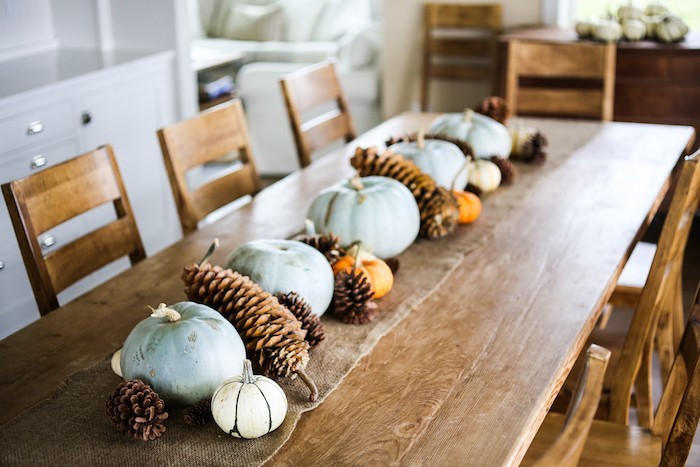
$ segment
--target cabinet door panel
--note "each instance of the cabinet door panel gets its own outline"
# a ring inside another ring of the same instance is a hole
[[[166,77],[155,75],[143,76],[87,93],[81,98],[81,109],[90,114],[90,122],[81,129],[81,140],[84,150],[106,144],[113,146],[117,160],[135,216],[137,224],[147,255],[152,255],[179,239],[181,235],[178,219],[156,134],[157,129],[169,122],[164,110],[168,104],[163,101],[172,95],[167,92],[169,88]]]

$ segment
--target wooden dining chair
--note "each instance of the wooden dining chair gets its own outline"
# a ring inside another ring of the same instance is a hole
[[[508,45],[506,72],[506,85],[505,98],[513,114],[526,115],[569,117],[598,119],[606,121],[612,120],[613,112],[616,48],[615,44],[577,43],[552,43],[511,40]]]
[[[611,351],[596,345],[591,345],[586,352],[586,365],[577,386],[576,395],[572,400],[556,438],[551,440],[547,446],[535,461],[531,463],[539,467],[566,467],[578,465],[582,452],[600,400],[604,377]]]
[[[342,140],[349,142],[356,138],[356,131],[351,117],[347,100],[340,83],[334,61],[328,61],[304,68],[285,76],[280,82],[293,133],[300,166],[305,167],[311,163],[313,153],[335,141]],[[304,114],[312,111],[327,103],[333,103],[335,108],[304,122]]]
[[[495,87],[496,38],[502,27],[502,6],[498,4],[458,4],[426,3],[424,7],[423,30],[423,64],[421,84],[421,110],[426,111],[430,110],[430,84],[432,80],[490,80],[494,89]]]
[[[246,121],[240,100],[236,99],[232,103],[215,107],[194,117],[158,130],[158,136],[165,164],[180,218],[183,233],[188,234],[198,229],[198,222],[214,211],[246,195],[252,195],[260,191],[260,181],[257,172]],[[192,169],[217,160],[231,153],[237,153],[238,163],[235,169],[195,189],[190,190],[185,175]]]
[[[700,286],[692,305],[687,325],[678,351],[675,356],[667,384],[661,397],[654,421],[650,428],[624,425],[607,421],[594,420],[592,424],[578,465],[585,466],[618,465],[641,466],[684,466],[690,451],[700,417],[700,316]],[[551,411],[545,419],[531,445],[521,465],[530,465],[544,453],[558,436],[560,428],[567,418],[563,415]]]
[[[655,344],[658,348],[662,370],[662,380],[666,381],[679,345],[684,321],[680,287],[683,259],[693,219],[700,200],[700,151],[685,158],[679,179],[652,263],[649,275],[642,290],[637,307],[626,330],[595,329],[588,340],[612,350],[610,369],[607,374],[599,414],[602,418],[622,424],[628,424],[633,388],[636,401],[638,423],[644,427],[651,427],[653,423],[652,370],[652,354]],[[561,396],[560,408],[571,392],[573,379],[565,383]],[[581,365],[579,360],[572,371],[573,376]]]
[[[44,315],[59,307],[57,294],[83,277],[124,256],[128,256],[132,264],[145,258],[145,253],[116,161],[111,146],[106,145],[70,160],[27,177],[2,185],[3,192],[40,313]],[[60,224],[101,205],[112,202],[116,213],[116,220],[81,237],[62,247],[44,255],[37,239],[39,235]]]

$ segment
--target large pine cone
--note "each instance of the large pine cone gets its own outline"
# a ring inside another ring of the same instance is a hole
[[[110,395],[106,403],[107,414],[117,427],[119,431],[129,434],[139,440],[145,441],[157,439],[166,429],[163,423],[169,416],[165,411],[164,402],[152,388],[140,380],[122,381]]]
[[[501,158],[497,156],[493,156],[488,159],[492,162],[498,167],[501,173],[501,183],[505,185],[509,185],[513,183],[516,177],[516,171],[514,166],[510,160],[505,158]]]
[[[311,390],[311,400],[315,400],[317,393],[315,386],[309,385],[309,380],[302,374],[309,360],[309,344],[305,340],[306,332],[302,327],[302,323],[273,296],[247,277],[231,270],[205,263],[184,268],[182,278],[185,284],[185,292],[189,300],[209,306],[217,310],[232,323],[240,335],[255,364],[268,375],[294,378],[299,374]]]
[[[341,271],[336,275],[333,308],[335,315],[339,317],[344,323],[353,324],[364,324],[375,319],[377,306],[373,299],[373,292],[371,284],[363,272],[356,270],[352,271]]]
[[[424,173],[411,161],[398,154],[387,151],[380,155],[375,148],[357,148],[355,154],[351,160],[351,164],[356,168],[361,176],[378,175],[394,178],[404,184],[413,194],[418,204],[421,218],[421,227],[420,232],[422,236],[433,238],[444,236],[454,231],[458,223],[459,212],[457,202],[452,193],[438,186],[431,177]]]
[[[317,347],[325,338],[324,328],[319,316],[313,313],[310,306],[295,292],[290,292],[286,294],[280,292],[275,295],[279,302],[294,314],[297,319],[301,322],[303,328],[306,332],[305,340],[309,343],[310,349]]]

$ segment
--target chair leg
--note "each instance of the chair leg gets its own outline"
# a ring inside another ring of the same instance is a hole
[[[669,310],[662,309],[657,326],[655,338],[660,362],[662,383],[665,385],[671,370],[673,363],[675,352],[673,329],[673,318]]]
[[[612,314],[613,308],[613,304],[607,303],[603,308],[597,324],[598,328],[602,330],[606,328]]]
[[[652,364],[650,344],[647,344],[643,353],[641,365],[635,381],[635,389],[637,410],[638,422],[641,427],[650,429],[652,425],[653,419],[652,379]]]
[[[672,321],[674,351],[679,348],[685,326],[685,322],[682,289],[682,278],[680,273],[678,273],[675,281],[673,293],[671,317]]]

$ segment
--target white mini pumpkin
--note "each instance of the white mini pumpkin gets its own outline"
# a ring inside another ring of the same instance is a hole
[[[388,149],[413,161],[421,171],[429,175],[440,185],[448,189],[454,185],[461,188],[467,185],[467,160],[464,154],[457,145],[443,140],[431,139],[425,140],[420,132],[417,141],[413,142],[402,142],[391,145]]]
[[[382,259],[398,255],[411,245],[418,235],[420,224],[420,213],[412,192],[401,183],[391,178],[379,176],[370,176],[341,181],[321,191],[312,202],[307,215],[319,233],[333,233],[339,237],[344,245],[349,245],[357,241],[361,241],[365,249]]]
[[[646,38],[650,40],[656,39],[656,36],[658,25],[661,21],[662,17],[658,16],[646,16],[642,19],[646,27]]]
[[[324,255],[311,246],[296,240],[262,239],[248,242],[234,249],[229,256],[226,267],[249,277],[266,291],[273,294],[295,292],[299,294],[311,308],[313,313],[319,316],[326,311],[332,300],[334,288],[334,275],[331,267]]]
[[[117,376],[122,377],[123,377],[123,374],[122,374],[120,362],[121,354],[122,349],[120,347],[113,355],[111,359],[111,367],[113,371]]]
[[[485,193],[492,192],[500,185],[502,176],[500,170],[496,164],[488,160],[481,159],[477,159],[469,164],[469,183],[477,187]]]
[[[260,437],[278,428],[282,423],[286,415],[288,406],[286,396],[278,384],[272,380],[263,376],[253,374],[250,360],[244,360],[242,376],[234,377],[224,382],[216,389],[211,402],[211,409],[214,420],[222,430],[237,438],[252,439]]]
[[[649,16],[664,16],[669,14],[669,9],[664,5],[657,1],[651,3],[646,6],[645,10],[645,14]]]
[[[594,39],[605,42],[616,42],[621,38],[622,34],[622,29],[619,23],[612,19],[605,19],[596,25],[594,32]]]
[[[575,25],[575,30],[579,38],[589,38],[593,35],[594,29],[597,23],[597,20],[593,18],[588,18],[581,20],[577,21]]]
[[[620,22],[630,19],[636,19],[640,20],[644,15],[644,11],[640,8],[633,5],[631,0],[627,5],[623,5],[618,8],[617,15]]]
[[[689,31],[688,27],[680,17],[673,15],[668,15],[659,22],[656,28],[656,35],[659,40],[667,43],[678,42],[682,40]]]
[[[505,158],[509,157],[512,144],[510,133],[504,125],[484,115],[473,112],[470,108],[463,113],[445,113],[433,121],[430,127],[430,132],[444,135],[468,142],[472,147],[476,156],[484,158],[494,156]]]
[[[642,40],[645,36],[647,32],[647,27],[645,23],[641,20],[637,19],[627,19],[622,22],[622,30],[624,38],[629,41],[638,41]]]

